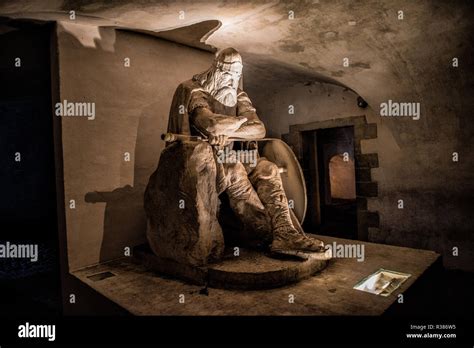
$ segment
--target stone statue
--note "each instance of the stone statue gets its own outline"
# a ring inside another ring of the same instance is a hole
[[[148,239],[153,250],[158,256],[195,265],[201,265],[220,259],[224,248],[221,228],[217,220],[219,208],[219,195],[224,192],[228,195],[231,209],[245,227],[248,235],[241,237],[267,242],[272,255],[295,255],[324,252],[323,242],[305,235],[297,219],[292,216],[282,184],[278,167],[262,156],[252,163],[244,163],[232,160],[231,155],[217,158],[234,144],[229,138],[248,140],[263,138],[266,132],[264,124],[260,120],[247,94],[238,87],[243,65],[240,54],[232,47],[219,51],[212,65],[208,70],[179,85],[173,98],[167,132],[188,136],[199,136],[207,138],[208,142],[184,141],[167,146],[161,155],[158,169],[150,179],[145,196],[145,207],[148,218]],[[184,207],[178,208],[180,196]]]

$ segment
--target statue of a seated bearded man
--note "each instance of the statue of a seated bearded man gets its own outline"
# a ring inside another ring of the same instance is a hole
[[[209,143],[217,150],[234,145],[227,139],[231,137],[250,139],[263,138],[266,132],[264,124],[260,120],[247,94],[238,87],[243,65],[240,54],[234,48],[227,48],[217,54],[212,66],[206,71],[179,85],[174,95],[168,128],[168,132],[189,135],[203,135],[208,137]],[[248,229],[256,231],[262,228],[262,215],[270,219],[272,239],[270,248],[272,253],[295,255],[302,252],[324,252],[323,242],[305,235],[296,218],[292,217],[277,166],[261,156],[253,166],[239,162],[235,163],[225,163],[216,160],[217,170],[217,190],[219,194],[226,192],[232,209],[235,214]],[[177,112],[184,105],[186,112]]]

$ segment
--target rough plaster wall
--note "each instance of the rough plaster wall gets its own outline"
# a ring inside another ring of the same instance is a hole
[[[247,90],[254,103],[261,118],[267,126],[267,134],[276,138],[289,131],[289,125],[308,123],[365,114],[369,123],[376,123],[378,128],[378,139],[362,140],[362,153],[378,153],[380,167],[372,170],[372,179],[378,182],[379,196],[368,200],[369,210],[378,211],[380,215],[380,228],[369,228],[369,241],[434,250],[443,253],[445,265],[453,268],[472,269],[472,219],[470,215],[472,191],[472,182],[468,181],[469,163],[452,163],[451,152],[463,150],[459,146],[459,136],[448,137],[430,126],[428,121],[416,120],[407,117],[394,119],[380,117],[369,107],[363,110],[356,105],[357,94],[342,87],[315,82],[300,83],[289,87],[285,79],[280,83],[277,75],[273,81],[260,81],[253,74],[247,74],[245,81],[248,86]],[[442,115],[430,113],[421,116],[430,119],[437,117],[442,118],[442,129],[452,129],[464,121],[465,113],[448,112]],[[452,256],[452,246],[462,246],[462,253],[457,257]],[[397,209],[398,199],[404,199],[404,210]],[[295,115],[288,114],[288,107],[291,103],[295,108]],[[390,98],[390,90],[386,90],[386,97]]]
[[[96,120],[74,117],[62,117],[62,131],[68,248],[70,269],[75,269],[123,255],[124,247],[133,246],[145,240],[145,220],[143,208],[143,193],[149,177],[156,167],[163,145],[160,135],[166,131],[169,109],[174,91],[178,84],[208,67],[213,56],[205,52],[137,34],[102,29],[98,37],[97,28],[69,23],[58,23],[58,38],[61,100],[96,102]],[[124,57],[129,57],[132,65],[128,68],[124,67]],[[76,209],[69,209],[69,199],[76,200]],[[124,152],[130,152],[130,162],[124,161]]]

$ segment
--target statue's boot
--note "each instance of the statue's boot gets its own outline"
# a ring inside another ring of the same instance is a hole
[[[292,214],[288,206],[288,202],[277,166],[264,158],[260,158],[256,168],[250,175],[250,179],[252,183],[256,188],[259,197],[271,219],[273,234],[273,240],[270,249],[273,254],[287,255],[294,256],[305,259],[309,257],[306,253],[320,253],[323,258],[331,258],[325,251],[323,242],[315,238],[311,238],[305,235],[297,220]]]
[[[330,252],[327,252],[324,247],[324,243],[318,239],[309,237],[304,234],[297,231],[294,227],[288,226],[284,226],[274,230],[274,234],[273,241],[270,248],[271,253],[277,256],[280,255],[286,255],[293,256],[304,259],[307,259],[311,256],[307,254],[311,254],[316,253],[318,258],[327,259],[331,258]]]

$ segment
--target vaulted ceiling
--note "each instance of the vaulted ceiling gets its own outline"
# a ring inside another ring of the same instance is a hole
[[[17,0],[0,3],[0,16],[57,20],[69,20],[69,11],[75,10],[77,22],[101,26],[112,26],[156,33],[169,39],[206,49],[209,45],[221,48],[232,46],[241,52],[247,65],[247,70],[259,75],[259,81],[278,78],[282,84],[298,83],[306,79],[325,80],[344,85],[354,90],[374,105],[388,99],[414,99],[426,101],[428,110],[443,90],[455,99],[460,97],[452,91],[455,86],[469,83],[466,76],[448,74],[453,57],[458,57],[460,66],[472,65],[472,47],[474,2],[470,1],[402,0],[397,1],[381,0],[352,1],[344,0],[252,1],[164,1],[142,0],[137,1],[63,0]],[[342,63],[346,57],[349,65],[345,68]],[[249,82],[257,81],[253,78]]]

